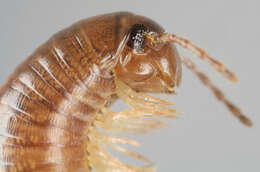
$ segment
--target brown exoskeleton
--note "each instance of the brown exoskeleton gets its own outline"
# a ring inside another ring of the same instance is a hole
[[[0,90],[0,168],[1,172],[23,172],[27,171],[40,172],[67,172],[75,171],[82,172],[98,170],[104,172],[130,172],[153,171],[150,161],[144,157],[117,145],[124,144],[139,145],[134,141],[105,134],[102,130],[111,134],[120,133],[145,133],[164,125],[164,123],[151,117],[161,117],[174,118],[178,111],[169,107],[172,103],[151,96],[145,95],[144,92],[161,93],[174,93],[175,87],[179,86],[181,81],[182,63],[197,75],[204,85],[210,88],[218,99],[226,105],[232,113],[248,126],[253,124],[240,111],[237,107],[228,101],[220,90],[214,86],[206,75],[198,70],[193,62],[187,57],[179,56],[174,44],[179,45],[191,51],[201,59],[207,61],[219,72],[232,81],[237,81],[236,76],[221,63],[211,57],[204,51],[187,40],[176,35],[165,32],[163,28],[149,18],[126,12],[121,12],[97,16],[80,21],[54,35],[34,52],[26,61],[19,66]],[[123,163],[108,153],[106,146],[118,151],[149,163],[144,167],[131,166]],[[120,98],[132,108],[121,112],[113,112],[107,108],[116,98]]]

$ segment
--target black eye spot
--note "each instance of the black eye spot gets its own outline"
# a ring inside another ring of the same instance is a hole
[[[145,33],[147,32],[147,28],[144,25],[140,24],[136,24],[134,25],[133,25],[129,32],[130,35],[129,40],[127,44],[129,46],[134,49],[138,51],[142,51],[142,50],[144,46],[145,37],[144,34]]]

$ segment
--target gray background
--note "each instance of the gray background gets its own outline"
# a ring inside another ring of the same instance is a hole
[[[129,1],[117,0],[90,1],[86,0],[78,1],[65,1],[49,0],[41,1],[29,0],[25,1],[17,0],[8,1],[0,0],[1,4],[0,9],[0,81],[2,85],[9,75],[19,63],[23,61],[33,50],[50,37],[54,33],[80,19],[103,13],[125,10],[147,16],[159,22],[169,32],[175,33],[188,38],[205,49],[213,56],[224,62],[228,66],[239,76],[240,82],[236,84],[229,83],[205,64],[194,58],[201,68],[209,74],[217,85],[224,90],[228,97],[243,109],[254,122],[254,128],[247,128],[240,124],[225,108],[222,104],[218,103],[211,93],[200,84],[193,74],[184,69],[182,85],[177,96],[161,96],[175,103],[177,108],[185,113],[177,120],[169,121],[169,126],[148,136],[135,136],[144,145],[138,150],[156,162],[159,172],[171,171],[186,172],[194,171],[199,172],[260,172],[260,146],[259,88],[260,84],[259,79],[259,49],[260,27],[259,22],[260,12],[259,8],[260,4],[257,0],[238,1],[234,0],[219,0],[209,1],[203,0],[189,1],[183,0],[153,1],[127,0]],[[112,108],[119,111],[119,102]],[[181,53],[189,55],[185,50],[179,49]]]

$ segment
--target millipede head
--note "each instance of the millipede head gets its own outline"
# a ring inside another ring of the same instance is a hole
[[[164,31],[161,26],[149,19],[141,16],[133,16],[130,21],[131,24],[129,25],[127,30],[128,40],[122,52],[121,52],[119,61],[115,69],[116,75],[120,80],[128,84],[132,88],[137,91],[148,92],[165,92],[172,93],[174,92],[174,88],[180,84],[181,76],[181,63],[180,58],[174,45],[169,42],[158,42],[153,41],[153,35],[160,35],[164,33]]]
[[[180,58],[174,44],[178,45],[190,51],[200,59],[207,62],[220,74],[232,82],[237,82],[238,80],[235,74],[228,69],[224,64],[212,57],[204,50],[192,43],[188,40],[175,34],[167,33],[156,23],[152,20],[145,17],[132,15],[132,19],[128,21],[128,31],[126,45],[121,52],[119,62],[116,67],[115,70],[117,78],[124,82],[136,91],[146,92],[175,93],[174,88],[180,84],[182,71],[181,66],[182,63],[198,76],[202,83],[212,91],[218,100],[225,104],[229,110],[247,126],[252,126],[252,122],[246,117],[242,113],[239,108],[232,104],[224,95],[221,90],[214,86],[206,75],[201,72],[197,72],[195,65],[192,61],[186,58],[186,60]]]

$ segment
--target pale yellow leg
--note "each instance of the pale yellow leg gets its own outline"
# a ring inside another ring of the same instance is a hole
[[[88,131],[88,140],[87,151],[89,155],[89,160],[90,166],[98,171],[107,172],[154,172],[153,164],[145,157],[118,145],[119,144],[126,144],[136,146],[140,146],[136,141],[131,140],[108,135],[103,133],[116,134],[130,134],[147,133],[166,125],[166,123],[152,117],[157,117],[176,118],[175,114],[179,111],[169,107],[171,103],[167,101],[140,93],[136,92],[120,81],[116,80],[117,92],[118,96],[132,108],[130,109],[119,112],[113,112],[105,107],[97,115],[93,125]],[[105,148],[109,146],[112,150],[123,153],[146,163],[147,165],[141,167],[133,166],[123,163],[119,160],[111,155]]]
[[[171,103],[171,102],[157,98],[141,93],[137,93],[124,83],[118,80],[116,80],[117,89],[117,93],[120,99],[121,99],[134,109],[136,109],[139,111],[145,112],[158,116],[170,118],[175,118],[177,117],[172,114],[181,113],[175,109],[168,107],[174,104]]]
[[[112,136],[107,135],[102,133],[96,128],[98,126],[94,126],[90,128],[88,137],[89,141],[87,146],[88,154],[89,154],[88,159],[91,167],[101,172],[112,172],[116,171],[121,172],[153,172],[155,168],[152,168],[152,163],[146,158],[141,155],[134,152],[128,150],[116,144],[128,144],[136,146],[140,145],[138,143],[132,140],[120,138]],[[127,155],[145,162],[149,165],[142,167],[140,167],[132,166],[121,162],[121,161],[114,157],[107,151],[106,147],[109,147],[116,151],[123,153]]]

